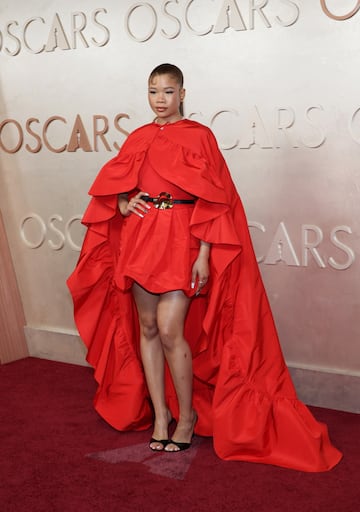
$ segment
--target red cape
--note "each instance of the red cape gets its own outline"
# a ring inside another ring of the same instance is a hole
[[[326,426],[316,421],[306,406],[298,400],[282,353],[272,315],[253,249],[243,207],[212,132],[206,127],[189,119],[160,128],[154,123],[146,125],[130,135],[117,156],[104,166],[89,192],[93,196],[82,222],[88,227],[78,264],[67,282],[74,300],[75,320],[81,337],[88,348],[87,360],[94,368],[98,388],[95,398],[95,408],[102,417],[118,430],[137,430],[150,428],[152,421],[152,413],[139,352],[139,333],[137,313],[131,292],[119,291],[114,281],[122,219],[117,206],[117,193],[136,189],[139,171],[146,155],[157,173],[198,198],[192,215],[191,232],[197,238],[211,243],[211,286],[207,295],[192,300],[186,320],[185,334],[193,352],[194,392],[194,405],[199,417],[195,430],[198,435],[213,436],[215,452],[223,459],[261,462],[307,471],[325,471],[337,464],[342,455],[330,442]],[[167,402],[174,417],[178,417],[178,407],[174,389],[168,371],[166,377]]]

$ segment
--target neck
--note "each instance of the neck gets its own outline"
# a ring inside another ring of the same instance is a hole
[[[165,124],[169,124],[174,123],[183,119],[183,117],[180,113],[178,116],[176,116],[170,120],[167,120],[162,118],[156,117],[154,121],[155,123],[160,125]]]

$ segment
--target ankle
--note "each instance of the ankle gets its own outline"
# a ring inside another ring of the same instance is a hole
[[[168,424],[170,423],[172,419],[172,415],[170,410],[169,409],[165,409],[154,413],[155,414],[154,423],[160,423],[160,424],[164,423]]]
[[[193,408],[189,413],[183,414],[185,413],[180,413],[178,423],[185,424],[189,424],[191,425],[195,423],[197,419],[197,414],[195,410]]]

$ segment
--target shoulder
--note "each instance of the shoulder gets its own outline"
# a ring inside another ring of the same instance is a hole
[[[127,140],[127,141],[140,138],[143,137],[151,136],[152,133],[156,130],[156,126],[152,123],[148,123],[146,124],[141,126],[135,129],[128,135]]]
[[[205,153],[212,152],[218,152],[219,150],[218,144],[215,136],[211,129],[207,126],[197,121],[190,119],[186,119],[184,122],[184,132],[189,136],[185,138],[191,142],[191,146],[196,146],[198,150]]]
[[[199,122],[192,119],[184,119],[183,122],[184,126],[188,129],[193,131],[199,134],[200,135],[206,136],[212,133],[211,129],[207,126]]]
[[[216,138],[211,129],[207,126],[197,121],[190,119],[184,119],[180,125],[179,125],[185,134],[189,136],[187,138],[198,144],[201,144],[201,146],[208,144],[217,146]]]
[[[133,152],[142,151],[149,143],[153,138],[156,127],[154,127],[154,123],[149,123],[139,127],[135,129],[128,135],[123,144],[120,151]]]

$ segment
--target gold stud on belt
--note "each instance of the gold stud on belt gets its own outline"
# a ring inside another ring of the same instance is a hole
[[[170,194],[166,192],[161,192],[153,201],[154,207],[161,210],[169,209],[173,208],[174,205],[171,194]]]

